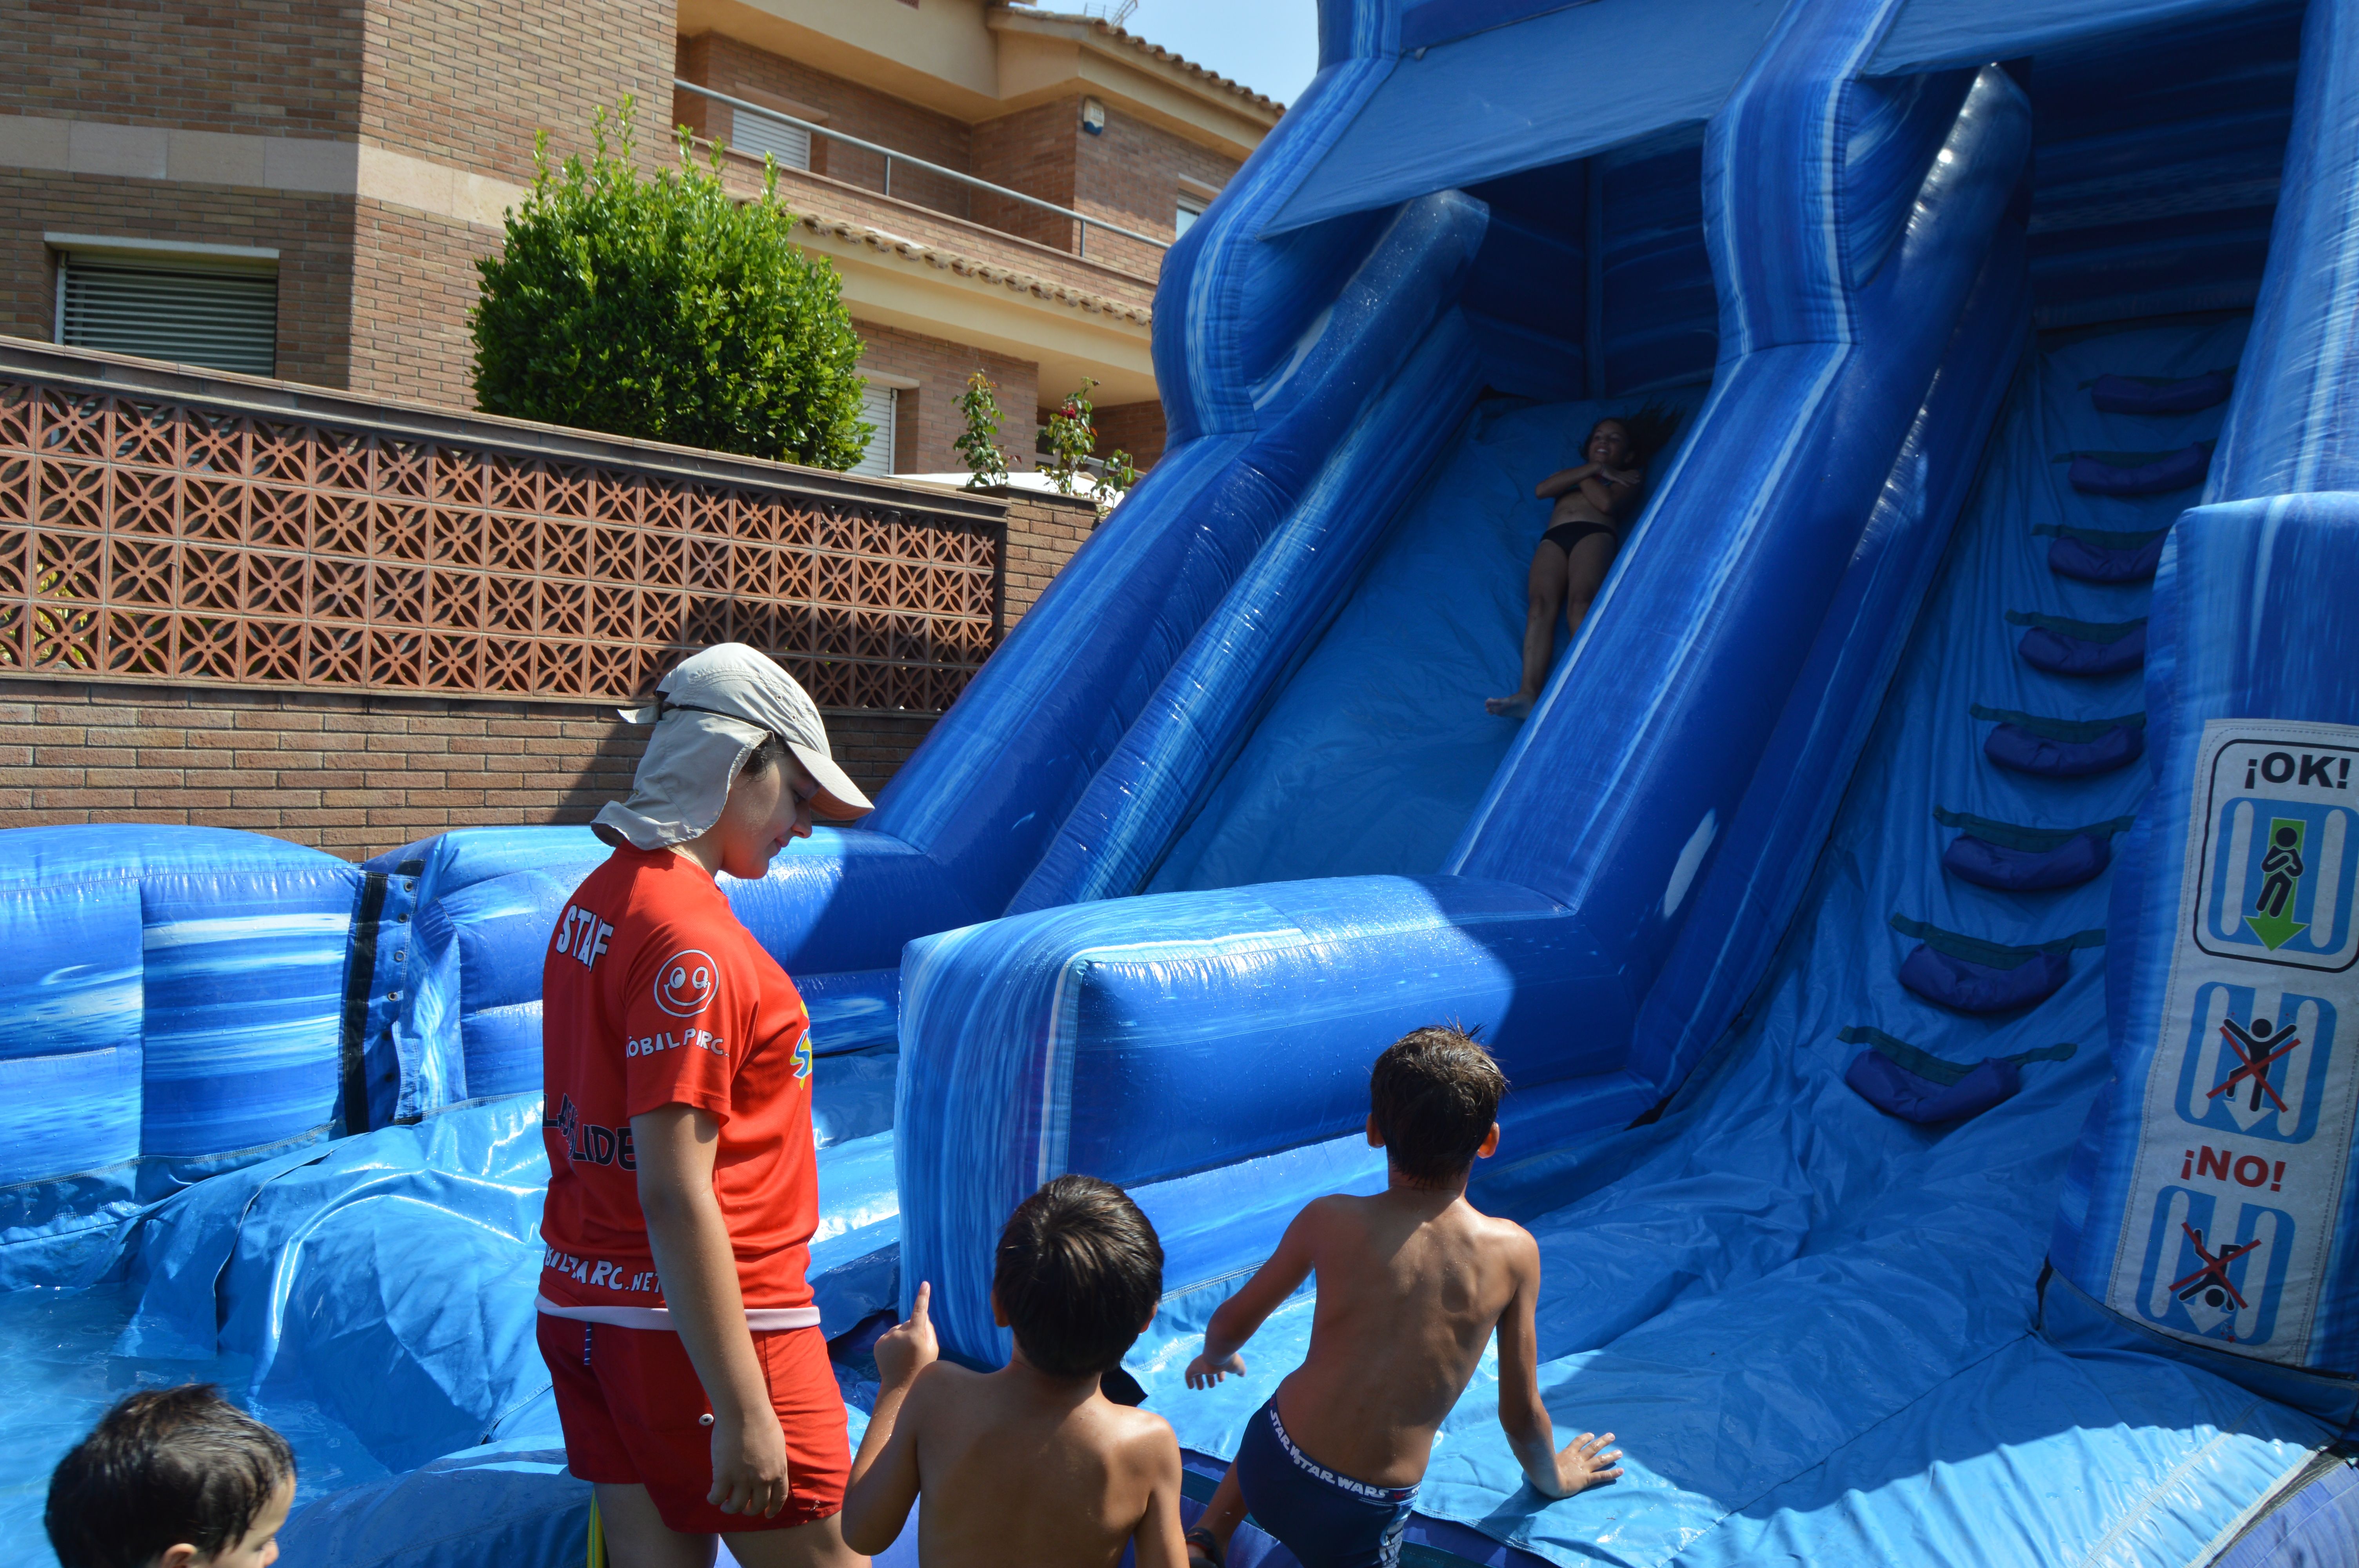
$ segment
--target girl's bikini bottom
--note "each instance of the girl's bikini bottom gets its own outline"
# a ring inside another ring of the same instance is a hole
[[[1611,538],[1618,538],[1614,528],[1593,521],[1576,520],[1551,526],[1542,535],[1543,541],[1556,545],[1569,555],[1576,545],[1590,535],[1603,535]]]

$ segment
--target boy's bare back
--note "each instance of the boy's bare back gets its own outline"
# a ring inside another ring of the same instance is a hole
[[[1188,1559],[1180,1528],[1180,1454],[1170,1426],[1159,1417],[1108,1400],[1101,1384],[1153,1318],[1161,1294],[1162,1252],[1149,1220],[1117,1187],[1071,1173],[1049,1180],[1014,1210],[996,1248],[990,1301],[997,1324],[1013,1331],[1008,1364],[985,1375],[939,1361],[927,1283],[919,1284],[910,1316],[875,1342],[880,1385],[868,1428],[853,1462],[842,1521],[846,1543],[871,1555],[890,1546],[919,1503],[919,1552],[923,1568],[1114,1568],[1135,1545],[1138,1568],[1182,1568]]]
[[[1267,1261],[1212,1315],[1186,1382],[1200,1389],[1247,1372],[1241,1351],[1266,1319],[1315,1273],[1317,1296],[1307,1357],[1247,1424],[1237,1456],[1193,1534],[1216,1557],[1248,1508],[1310,1568],[1393,1562],[1437,1433],[1471,1382],[1493,1333],[1497,1335],[1498,1420],[1527,1483],[1556,1499],[1619,1479],[1612,1433],[1582,1435],[1560,1451],[1538,1385],[1536,1312],[1542,1274],[1538,1245],[1519,1225],[1482,1214],[1465,1199],[1473,1164],[1495,1152],[1501,1134],[1495,1117],[1506,1081],[1490,1054],[1465,1031],[1444,1024],[1414,1031],[1384,1052],[1372,1070],[1368,1142],[1387,1152],[1388,1187],[1375,1196],[1329,1195],[1300,1210]]]
[[[1501,1333],[1503,1360],[1519,1298],[1527,1333],[1540,1272],[1537,1245],[1522,1227],[1481,1214],[1461,1195],[1397,1187],[1372,1197],[1328,1196],[1307,1206],[1290,1228],[1278,1257],[1296,1245],[1319,1281],[1312,1332],[1307,1358],[1277,1390],[1278,1414],[1305,1450],[1343,1473],[1379,1486],[1413,1486],[1423,1475],[1434,1434],[1471,1380],[1495,1329]]]
[[[1083,1400],[1060,1397],[1020,1366],[984,1375],[938,1360],[920,1372],[903,1407],[883,1465],[892,1465],[892,1449],[907,1442],[919,1498],[919,1552],[926,1568],[1035,1568],[1038,1563],[1114,1566],[1136,1536],[1139,1563],[1181,1567],[1177,1533],[1180,1457],[1169,1426],[1158,1417],[1117,1404],[1093,1390]],[[1172,1540],[1154,1527],[1163,1508],[1169,1509]]]

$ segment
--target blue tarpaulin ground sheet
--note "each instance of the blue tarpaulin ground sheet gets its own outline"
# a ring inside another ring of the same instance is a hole
[[[1969,1018],[1919,999],[1895,978],[1910,941],[1888,926],[1890,914],[2017,945],[2104,925],[2106,879],[2061,891],[2007,894],[1944,877],[1936,806],[2028,826],[2073,826],[2130,813],[2147,784],[2143,768],[2067,781],[2000,771],[1984,757],[1974,703],[2074,719],[2136,710],[2138,676],[2056,676],[2021,662],[2009,609],[2108,622],[2143,614],[2147,587],[2073,583],[2049,571],[2041,524],[2123,530],[2165,526],[2193,493],[2120,500],[2075,493],[2058,458],[2071,450],[2168,449],[2212,435],[2222,410],[2161,419],[2096,413],[2082,384],[2104,373],[2175,377],[2236,362],[2243,321],[2051,340],[2020,379],[1944,572],[1912,638],[1788,950],[1749,1013],[1658,1122],[1567,1149],[1507,1148],[1479,1175],[1475,1201],[1530,1227],[1543,1248],[1542,1383],[1560,1433],[1612,1429],[1627,1451],[1627,1478],[1608,1490],[1551,1506],[1522,1485],[1496,1421],[1489,1365],[1444,1427],[1418,1508],[1565,1563],[1709,1564],[1762,1562],[2187,1563],[2329,1435],[2314,1421],[2193,1368],[2147,1357],[2065,1354],[2036,1333],[2034,1292],[2069,1149],[2106,1069],[2102,948],[2079,951],[2062,989],[2025,1012]],[[1962,1125],[1923,1128],[1884,1116],[1844,1084],[1846,1027],[1869,1025],[1958,1064],[2072,1042],[2072,1058],[2027,1064],[2021,1095]],[[1311,1314],[1308,1293],[1281,1309],[1245,1353],[1252,1377],[1191,1394],[1179,1376],[1201,1343],[1192,1332],[1158,1328],[1129,1363],[1190,1448],[1231,1454],[1244,1421],[1302,1355]]]
[[[0,1293],[0,1540],[20,1543],[20,1560],[50,1563],[39,1519],[49,1469],[114,1400],[138,1387],[213,1380],[289,1438],[299,1461],[299,1509],[283,1541],[290,1562],[493,1563],[577,1558],[588,1492],[564,1476],[560,1431],[533,1333],[533,1295],[542,1259],[537,1227],[548,1175],[538,1096],[518,1096],[308,1149],[213,1178],[158,1206],[127,1232],[118,1279],[83,1290],[29,1289]],[[840,1336],[895,1298],[897,1210],[890,1142],[890,1057],[821,1057],[815,1099],[821,1129],[866,1130],[819,1152],[821,1216],[810,1268],[827,1333]],[[450,1521],[446,1555],[416,1525],[420,1508]]]

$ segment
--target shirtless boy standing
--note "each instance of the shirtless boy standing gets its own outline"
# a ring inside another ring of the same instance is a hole
[[[1246,1370],[1238,1351],[1266,1318],[1315,1271],[1318,1294],[1308,1357],[1249,1422],[1236,1459],[1188,1543],[1216,1564],[1246,1509],[1309,1568],[1393,1565],[1437,1431],[1468,1385],[1495,1328],[1498,1336],[1499,1419],[1528,1483],[1546,1497],[1562,1498],[1620,1477],[1612,1434],[1583,1435],[1559,1453],[1537,1381],[1535,1313],[1541,1274],[1538,1244],[1520,1226],[1478,1213],[1464,1196],[1473,1160],[1491,1156],[1500,1139],[1495,1115],[1506,1081],[1486,1050],[1455,1027],[1416,1030],[1382,1054],[1372,1073],[1368,1142],[1387,1150],[1389,1188],[1375,1197],[1332,1195],[1314,1200],[1293,1220],[1270,1260],[1209,1321],[1204,1351],[1186,1370],[1190,1388],[1203,1388]]]
[[[883,1336],[874,1348],[882,1387],[852,1474],[842,1518],[845,1541],[860,1552],[881,1552],[898,1537],[913,1502],[920,1502],[919,1552],[925,1568],[1037,1568],[1043,1564],[1114,1567],[1135,1543],[1138,1568],[1181,1568],[1186,1561],[1180,1515],[1181,1462],[1172,1430],[1161,1418],[1107,1400],[1099,1385],[1153,1318],[1160,1294],[1163,1254],[1150,1222],[1120,1189],[1088,1176],[1066,1175],[1048,1183],[1016,1209],[999,1241],[991,1297],[996,1320],[1014,1330],[1015,1354],[1006,1368],[983,1375],[940,1360],[928,1314],[929,1286],[920,1283],[911,1318]]]

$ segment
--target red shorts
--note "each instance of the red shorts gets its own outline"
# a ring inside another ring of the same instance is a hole
[[[715,1534],[788,1529],[829,1517],[842,1509],[850,1465],[846,1411],[820,1328],[754,1331],[751,1338],[786,1439],[789,1493],[785,1508],[773,1519],[724,1513],[706,1500],[712,1482],[711,1404],[677,1333],[593,1325],[540,1314],[538,1319],[538,1342],[551,1374],[571,1475],[592,1483],[644,1485],[669,1529],[686,1534]]]

